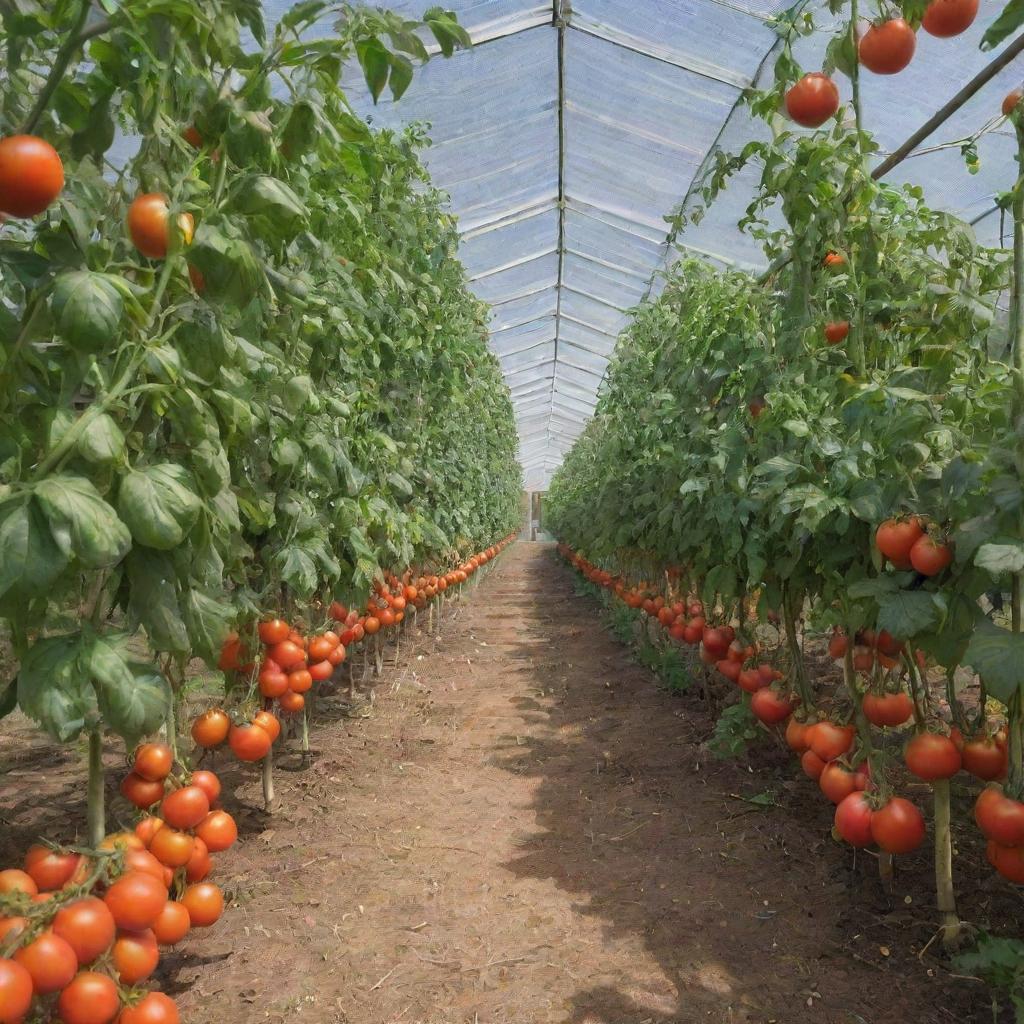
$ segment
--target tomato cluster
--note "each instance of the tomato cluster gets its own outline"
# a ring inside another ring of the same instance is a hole
[[[176,1024],[180,1018],[174,1001],[161,992],[139,989],[158,967],[161,948],[181,942],[192,928],[209,927],[220,918],[225,902],[220,887],[206,880],[212,868],[212,854],[228,849],[238,837],[232,816],[217,807],[221,783],[211,771],[198,771],[172,780],[173,758],[169,746],[148,742],[136,750],[131,777],[161,787],[159,816],[142,816],[134,831],[108,835],[96,851],[70,850],[40,845],[29,848],[22,869],[0,870],[0,1022],[17,1024],[31,1014],[71,1024]],[[144,799],[130,786],[136,804]]]
[[[857,60],[862,67],[875,74],[892,75],[901,72],[911,63],[916,49],[916,31],[903,17],[884,17],[869,25],[857,41]],[[812,72],[804,75],[786,91],[784,101],[787,114],[799,126],[818,129],[837,113],[840,103],[839,90],[832,78],[821,72]],[[931,35],[945,38],[961,34],[975,21],[979,7],[979,0],[931,0],[924,12],[921,25]],[[830,339],[830,344],[838,344],[842,338]]]

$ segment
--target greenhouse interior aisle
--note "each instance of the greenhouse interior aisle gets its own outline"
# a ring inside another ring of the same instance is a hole
[[[927,922],[909,920],[903,907],[857,906],[850,889],[852,853],[828,839],[830,810],[787,812],[808,784],[780,771],[754,776],[736,762],[707,762],[700,745],[712,727],[694,694],[681,698],[663,692],[601,625],[595,605],[575,596],[573,579],[549,545],[516,543],[468,601],[449,617],[440,643],[422,636],[380,683],[375,705],[364,721],[328,715],[312,739],[317,756],[310,773],[280,772],[281,812],[270,821],[255,810],[257,788],[250,775],[233,801],[246,840],[225,860],[223,882],[237,905],[182,958],[170,955],[161,973],[194,1024],[300,1020],[354,1024],[664,1024],[694,1021],[868,1022],[969,1020],[970,985],[955,989],[916,955],[930,936]],[[769,813],[744,800],[784,777]]]

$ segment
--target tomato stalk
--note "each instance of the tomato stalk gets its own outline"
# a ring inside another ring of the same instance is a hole
[[[105,821],[105,784],[102,757],[102,734],[98,726],[89,731],[88,746],[87,818],[88,843],[92,849],[97,849],[106,834]]]
[[[272,743],[270,748],[263,759],[262,766],[262,787],[264,808],[267,814],[274,814],[274,747]],[[271,711],[273,704],[273,699],[265,699],[263,703],[264,710]]]
[[[909,679],[914,711],[915,726],[917,731],[924,731],[926,719],[925,704],[925,688],[918,672],[913,650],[908,643],[903,657]]]
[[[301,725],[301,742],[302,764],[303,769],[308,769],[311,759],[309,743],[309,710],[308,705],[303,707]]]
[[[961,923],[957,912],[952,870],[952,857],[950,783],[948,779],[933,780],[935,841],[934,846],[934,865],[937,905],[940,917],[940,930],[943,944],[948,947],[957,943],[961,930]]]
[[[57,55],[46,81],[21,130],[21,134],[33,134],[52,97],[59,86],[76,54],[87,41],[108,31],[113,26],[111,19],[105,18],[89,28],[85,27],[89,14],[92,9],[92,0],[82,0],[77,20]]]
[[[796,610],[797,602],[787,582],[783,588],[783,612],[786,641],[790,654],[792,664],[794,680],[804,708],[809,711],[814,707],[813,695],[797,633],[796,618]]]
[[[854,707],[854,721],[862,749],[870,767],[872,781],[883,798],[888,796],[888,785],[881,761],[880,754],[873,742],[870,723],[864,714],[862,706],[862,695],[857,684],[853,658],[853,644],[848,643],[843,657],[843,670],[844,682],[849,693]],[[847,628],[847,637],[856,636],[856,630]]]

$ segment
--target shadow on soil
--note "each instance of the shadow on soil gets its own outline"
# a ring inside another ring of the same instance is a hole
[[[539,779],[534,808],[540,829],[506,867],[519,877],[551,880],[576,899],[579,913],[599,917],[608,948],[641,942],[660,967],[662,978],[590,977],[572,999],[571,1024],[678,1024],[701,1021],[854,1024],[992,1022],[988,995],[976,981],[952,981],[940,960],[918,955],[933,935],[928,853],[920,852],[901,863],[897,894],[890,900],[873,875],[874,860],[862,853],[860,863],[830,838],[831,808],[808,780],[796,777],[790,755],[764,741],[753,754],[755,774],[743,763],[710,761],[702,746],[714,723],[692,697],[675,698],[664,692],[599,626],[594,603],[574,598],[572,576],[551,551],[534,557],[526,570],[537,601],[525,615],[523,656],[535,659],[538,678],[547,680],[547,726],[502,759],[505,770]],[[539,704],[531,696],[518,702],[525,718],[535,716]],[[978,889],[991,889],[991,879],[983,875]]]

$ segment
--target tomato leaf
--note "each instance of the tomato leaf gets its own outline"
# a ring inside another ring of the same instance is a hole
[[[373,36],[368,39],[359,41],[356,45],[356,55],[364,74],[365,81],[376,104],[386,85],[391,68],[388,51],[377,37]]]
[[[414,71],[412,63],[406,58],[397,54],[389,54],[391,69],[389,84],[393,100],[398,101],[408,88],[412,81]]]
[[[201,500],[192,489],[189,474],[182,466],[168,463],[129,472],[122,480],[118,498],[118,509],[122,519],[138,543],[160,550],[169,550],[181,544],[193,526],[202,508]]]
[[[96,712],[95,695],[82,657],[83,651],[81,634],[76,633],[45,638],[36,642],[22,659],[18,675],[17,696],[20,709],[59,742],[69,742],[84,729],[87,718]]]
[[[981,545],[975,555],[973,564],[997,577],[1009,573],[1018,573],[1024,571],[1024,542],[1011,538],[1002,537]]]
[[[964,654],[963,663],[979,674],[985,683],[989,693],[1007,705],[1024,684],[1024,634],[1014,633],[999,627],[987,620],[982,620],[978,624]]]
[[[121,560],[130,548],[131,536],[127,528],[89,480],[75,475],[55,474],[36,485],[35,495],[48,522],[55,542],[65,555],[74,555],[83,566],[90,568],[108,568]]]
[[[88,647],[88,664],[95,686],[99,709],[106,724],[131,746],[140,738],[156,731],[164,720],[171,696],[171,690],[166,680],[156,667],[142,662],[133,656],[130,638],[124,634],[108,634],[92,640]]]
[[[123,456],[125,449],[125,437],[110,415],[103,413],[95,417],[79,438],[77,444],[78,453],[88,462],[95,464],[105,464],[115,462]]]
[[[185,654],[190,648],[188,632],[181,613],[175,582],[177,574],[170,555],[137,545],[128,555],[125,565],[130,587],[129,613],[132,619],[143,627],[154,650]]]
[[[190,585],[186,588],[183,612],[190,640],[193,648],[210,666],[215,666],[224,640],[230,630],[235,614],[234,609],[228,604],[214,597],[211,592],[197,585]]]
[[[50,308],[57,332],[73,346],[86,351],[95,351],[104,346],[109,346],[115,341],[124,310],[123,296],[106,275],[89,271],[74,271],[61,274],[54,284],[50,299]]]
[[[878,629],[887,630],[896,638],[902,640],[910,639],[921,633],[933,630],[940,624],[945,608],[945,602],[939,594],[926,591],[900,591],[879,598]]]
[[[243,179],[232,194],[231,204],[233,208],[248,216],[262,237],[268,240],[290,239],[301,229],[308,217],[308,211],[298,195],[285,183],[268,175],[250,175]]]
[[[33,498],[20,503],[10,502],[0,508],[0,596],[12,589],[17,593],[32,594],[44,594],[64,570],[68,563],[68,556],[56,545],[47,520]]]
[[[202,273],[206,286],[206,292],[212,300],[231,306],[242,307],[248,304],[259,291],[263,274],[249,243],[240,237],[237,231],[204,223],[198,229],[188,255],[189,261]]]
[[[1001,13],[989,27],[983,36],[980,46],[982,50],[990,50],[1007,38],[1013,32],[1024,24],[1024,0],[1010,0]]]

